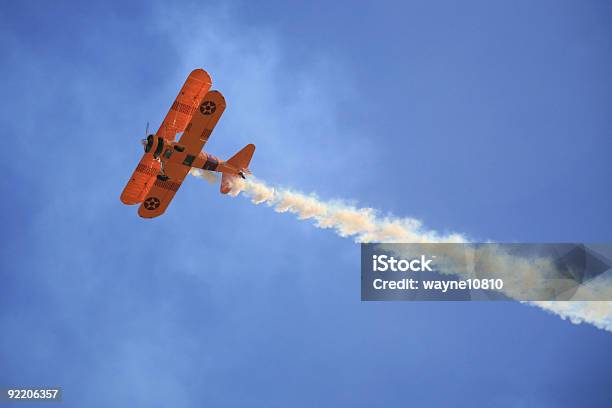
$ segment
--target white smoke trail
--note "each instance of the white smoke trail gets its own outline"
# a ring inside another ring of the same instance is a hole
[[[314,195],[309,195],[287,189],[276,189],[250,176],[248,180],[236,179],[230,194],[235,197],[242,192],[256,205],[265,204],[280,213],[289,212],[297,215],[300,220],[312,219],[316,227],[333,229],[340,237],[354,237],[355,241],[361,243],[374,242],[399,243],[403,242],[416,243],[457,243],[470,242],[464,235],[453,233],[444,235],[434,231],[425,229],[420,221],[412,218],[380,217],[373,208],[358,208],[339,201],[323,201]],[[608,331],[612,331],[612,301],[534,301],[529,303],[540,307],[576,324],[584,322]],[[539,276],[544,276],[544,272],[549,266],[545,260],[528,263],[505,254],[497,254],[492,260],[491,270],[495,270],[497,275],[509,279],[535,279]],[[608,297],[612,290],[612,286],[607,280],[603,286],[588,285],[579,289],[597,293],[606,292]],[[207,179],[201,172],[192,171],[192,175]],[[512,293],[506,293],[510,296],[519,297]],[[453,255],[447,254],[452,261]]]
[[[192,168],[191,170],[191,174],[195,176],[203,179],[212,184],[218,183],[219,179],[218,173],[206,170]]]

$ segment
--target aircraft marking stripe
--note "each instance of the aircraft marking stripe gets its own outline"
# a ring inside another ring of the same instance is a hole
[[[177,183],[169,181],[163,181],[159,179],[155,181],[154,186],[155,186],[168,190],[176,192],[179,188],[181,183]]]
[[[213,171],[217,169],[218,165],[218,159],[209,155],[206,161],[202,167],[204,169]]]
[[[187,166],[191,166],[196,156],[187,154],[183,162],[183,165]]]
[[[158,171],[157,170],[153,168],[142,164],[138,164],[136,171],[146,174],[154,176],[157,175]]]
[[[202,133],[200,137],[200,140],[203,141],[207,141],[209,138],[212,132],[212,129],[205,128]]]
[[[192,106],[183,103],[176,100],[173,104],[171,109],[174,110],[178,111],[185,114],[190,115],[193,113],[194,109]]]

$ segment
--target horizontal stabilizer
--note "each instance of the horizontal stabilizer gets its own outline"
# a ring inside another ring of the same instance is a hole
[[[227,173],[223,173],[222,176],[220,188],[220,192],[223,194],[226,194],[230,192],[232,188],[232,179],[237,177]]]

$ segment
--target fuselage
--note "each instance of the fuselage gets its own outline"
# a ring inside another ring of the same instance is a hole
[[[237,174],[239,169],[233,169],[224,162],[211,154],[202,151],[195,155],[186,151],[185,146],[175,141],[169,142],[160,137],[149,135],[144,143],[145,153],[151,153],[155,159],[159,160],[162,166],[162,171],[161,176],[176,179],[180,178],[183,172],[179,170],[181,166],[185,166],[200,169],[225,173]]]

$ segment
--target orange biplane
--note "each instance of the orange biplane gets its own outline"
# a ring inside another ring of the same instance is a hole
[[[210,89],[212,82],[208,73],[200,68],[191,72],[156,134],[150,134],[143,142],[145,152],[121,195],[121,201],[128,205],[140,204],[138,213],[141,217],[150,218],[156,217],[164,213],[191,168],[195,168],[222,173],[220,192],[226,195],[231,189],[232,178],[243,177],[250,173],[248,166],[256,147],[250,143],[227,161],[223,161],[207,153],[201,151],[226,107],[224,98],[220,92]],[[175,141],[176,135],[182,132],[179,140]]]

